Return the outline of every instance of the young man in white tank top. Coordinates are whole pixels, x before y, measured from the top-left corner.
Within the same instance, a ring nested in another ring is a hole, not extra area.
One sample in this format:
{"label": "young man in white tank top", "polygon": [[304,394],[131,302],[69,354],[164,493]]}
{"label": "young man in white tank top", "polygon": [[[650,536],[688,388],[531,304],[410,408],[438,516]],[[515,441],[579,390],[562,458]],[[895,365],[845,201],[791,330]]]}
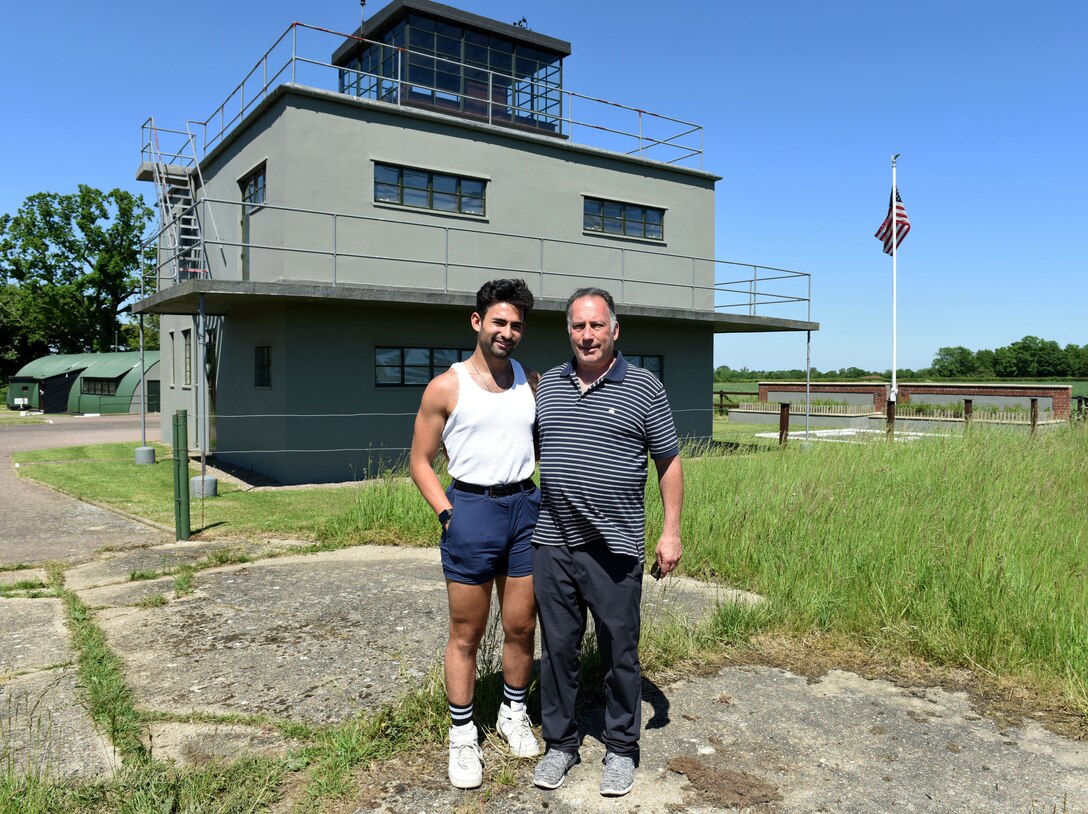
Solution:
{"label": "young man in white tank top", "polygon": [[[536,757],[540,751],[525,708],[535,640],[535,606],[531,570],[531,539],[540,503],[540,493],[531,478],[535,467],[533,435],[537,374],[509,358],[521,339],[534,298],[523,280],[495,280],[484,285],[477,294],[477,307],[470,320],[478,339],[472,356],[431,380],[424,392],[416,420],[410,459],[411,477],[442,525],[441,552],[447,587],[450,623],[444,663],[446,687],[451,715],[449,781],[458,788],[475,788],[482,784],[482,758],[473,713],[477,650],[487,625],[493,584],[502,608],[504,697],[495,726],[518,758]],[[444,489],[432,466],[441,447],[447,452],[452,483]]]}

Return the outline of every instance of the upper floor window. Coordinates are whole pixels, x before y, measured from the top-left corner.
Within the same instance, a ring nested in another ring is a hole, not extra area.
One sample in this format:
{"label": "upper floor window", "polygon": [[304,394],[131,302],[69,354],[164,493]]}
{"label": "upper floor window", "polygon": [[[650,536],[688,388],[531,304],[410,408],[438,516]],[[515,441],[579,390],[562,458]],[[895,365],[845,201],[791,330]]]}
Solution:
{"label": "upper floor window", "polygon": [[374,164],[374,201],[439,211],[482,216],[485,212],[485,181],[423,170],[384,164]]}
{"label": "upper floor window", "polygon": [[655,375],[659,380],[663,381],[663,356],[659,355],[633,354],[624,354],[624,358],[631,364],[645,369]]}
{"label": "upper floor window", "polygon": [[266,202],[266,167],[263,165],[240,181],[243,203],[249,205],[244,208],[246,214]]}
{"label": "upper floor window", "polygon": [[81,394],[113,396],[117,394],[118,382],[116,379],[93,378],[83,378],[81,381]]}
{"label": "upper floor window", "polygon": [[664,209],[587,197],[584,200],[583,229],[587,231],[601,232],[607,234],[656,240],[664,240],[663,229]]}
{"label": "upper floor window", "polygon": [[468,358],[472,355],[473,349],[390,347],[376,347],[375,352],[375,384],[379,386],[400,385],[426,385],[432,378],[448,369],[454,363]]}

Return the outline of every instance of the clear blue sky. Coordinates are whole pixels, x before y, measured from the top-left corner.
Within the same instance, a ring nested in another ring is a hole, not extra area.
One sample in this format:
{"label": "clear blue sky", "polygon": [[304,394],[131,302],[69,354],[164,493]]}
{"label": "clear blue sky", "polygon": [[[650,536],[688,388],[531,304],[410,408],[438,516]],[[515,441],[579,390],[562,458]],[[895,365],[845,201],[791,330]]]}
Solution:
{"label": "clear blue sky", "polygon": [[[1030,334],[1066,343],[1088,344],[1087,229],[1081,207],[1088,184],[1084,152],[1088,142],[1088,5],[1080,2],[874,2],[867,0],[687,3],[460,0],[463,9],[511,23],[524,16],[533,30],[572,42],[564,78],[569,89],[701,123],[706,129],[706,168],[722,177],[716,196],[716,257],[793,269],[813,274],[813,363],[819,369],[853,366],[884,370],[891,362],[891,262],[872,235],[887,211],[891,154],[900,153],[899,186],[913,226],[899,256],[899,366],[926,367],[940,345],[995,348]],[[133,178],[139,159],[139,125],[150,114],[164,127],[205,118],[294,19],[344,32],[359,24],[356,0],[300,0],[75,3],[9,4],[5,10],[0,141],[0,212],[14,212],[26,196],[41,190],[72,192],[79,183],[149,192]],[[762,369],[804,366],[804,335],[725,336],[716,340],[715,364]],[[367,14],[375,14],[385,2],[369,0]],[[796,309],[777,315],[804,318]]]}

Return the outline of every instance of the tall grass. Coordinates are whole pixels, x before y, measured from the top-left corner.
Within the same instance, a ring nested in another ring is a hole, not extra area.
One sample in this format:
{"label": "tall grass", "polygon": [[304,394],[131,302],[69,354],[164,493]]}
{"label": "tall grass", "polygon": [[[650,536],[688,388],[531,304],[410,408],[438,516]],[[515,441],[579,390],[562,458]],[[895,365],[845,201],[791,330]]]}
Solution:
{"label": "tall grass", "polygon": [[[1088,711],[1088,572],[1084,558],[1088,519],[1088,425],[1076,424],[1034,437],[1022,432],[977,431],[960,438],[933,437],[911,443],[791,444],[784,450],[742,456],[702,455],[685,461],[687,491],[683,521],[685,571],[764,594],[771,600],[760,625],[798,632],[834,631],[943,665],[979,667],[1004,675],[1032,675],[1064,681],[1070,696]],[[661,527],[660,503],[653,486],[647,489],[649,530]]]}

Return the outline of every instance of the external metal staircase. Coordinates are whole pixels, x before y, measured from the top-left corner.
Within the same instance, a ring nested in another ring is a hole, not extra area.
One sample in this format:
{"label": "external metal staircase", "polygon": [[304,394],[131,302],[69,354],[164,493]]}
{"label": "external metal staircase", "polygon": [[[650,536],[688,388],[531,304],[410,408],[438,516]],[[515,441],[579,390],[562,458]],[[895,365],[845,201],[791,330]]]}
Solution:
{"label": "external metal staircase", "polygon": [[[185,132],[159,129],[150,117],[144,124],[143,147],[145,166],[149,165],[155,187],[160,223],[158,238],[157,287],[210,276],[204,236],[205,232],[199,194],[204,185],[197,156],[195,138],[187,123]],[[164,136],[184,141],[178,150],[163,150],[159,139]],[[218,239],[215,223],[210,221],[212,231]]]}

